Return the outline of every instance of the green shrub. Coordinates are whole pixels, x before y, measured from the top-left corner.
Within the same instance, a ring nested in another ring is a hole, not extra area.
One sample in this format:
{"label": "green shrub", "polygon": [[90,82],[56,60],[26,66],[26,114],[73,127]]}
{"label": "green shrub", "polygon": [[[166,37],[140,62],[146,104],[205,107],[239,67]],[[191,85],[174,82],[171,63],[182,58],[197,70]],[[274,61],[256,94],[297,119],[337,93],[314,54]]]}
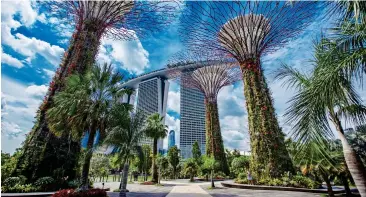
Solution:
{"label": "green shrub", "polygon": [[81,185],[81,181],[78,179],[74,179],[76,180],[72,180],[68,182],[68,184],[69,188],[74,189],[79,188],[77,187]]}
{"label": "green shrub", "polygon": [[112,191],[114,192],[120,192],[120,189],[116,189],[114,190]]}
{"label": "green shrub", "polygon": [[6,193],[23,193],[34,192],[38,190],[39,189],[31,184],[24,184],[26,185],[20,184],[15,184],[15,185],[10,187],[8,186],[2,186],[1,188],[1,192]]}
{"label": "green shrub", "polygon": [[4,180],[3,185],[9,187],[13,187],[17,184],[21,184],[21,185],[25,183],[26,179],[26,178],[21,176],[19,177],[9,177]]}
{"label": "green shrub", "polygon": [[283,181],[279,179],[275,178],[275,179],[270,180],[268,184],[271,186],[282,186]]}
{"label": "green shrub", "polygon": [[38,179],[34,184],[35,186],[39,188],[39,190],[44,191],[48,191],[55,190],[55,180],[51,177],[42,177]]}
{"label": "green shrub", "polygon": [[214,178],[219,179],[225,179],[226,178],[226,174],[220,171],[215,173],[214,174]]}
{"label": "green shrub", "polygon": [[240,180],[242,180],[247,179],[247,175],[244,173],[239,173],[237,178]]}

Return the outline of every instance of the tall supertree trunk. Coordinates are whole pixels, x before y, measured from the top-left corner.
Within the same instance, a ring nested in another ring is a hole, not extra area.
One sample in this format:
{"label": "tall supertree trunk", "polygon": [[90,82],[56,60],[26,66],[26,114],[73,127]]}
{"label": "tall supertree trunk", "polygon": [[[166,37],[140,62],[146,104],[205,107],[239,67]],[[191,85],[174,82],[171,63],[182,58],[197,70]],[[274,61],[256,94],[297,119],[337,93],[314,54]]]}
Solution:
{"label": "tall supertree trunk", "polygon": [[251,61],[240,64],[243,74],[244,88],[244,92],[248,114],[249,121],[249,129],[251,149],[251,163],[250,167],[253,175],[257,178],[264,177],[278,177],[287,171],[293,171],[293,166],[284,142],[284,136],[278,124],[270,93],[264,78],[259,62]]}
{"label": "tall supertree trunk", "polygon": [[206,98],[205,102],[206,108],[206,154],[214,157],[216,161],[220,162],[220,170],[226,174],[230,173],[228,164],[227,163],[226,156],[223,143],[220,126],[218,110],[217,103],[217,101],[208,101]]}
{"label": "tall supertree trunk", "polygon": [[76,174],[75,168],[76,168],[80,151],[80,138],[76,141],[72,141],[69,129],[65,128],[65,132],[59,137],[55,136],[49,129],[46,118],[46,112],[53,104],[53,98],[55,94],[63,89],[65,82],[65,78],[70,75],[76,73],[84,73],[88,67],[94,64],[100,42],[102,30],[98,29],[98,24],[95,22],[84,21],[83,23],[78,25],[73,35],[68,49],[63,56],[60,66],[57,70],[55,75],[49,85],[48,91],[37,113],[37,119],[33,128],[24,143],[23,151],[18,161],[14,174],[20,174],[24,175],[31,181],[44,176],[57,176],[54,174],[60,172],[62,177],[74,178]]}

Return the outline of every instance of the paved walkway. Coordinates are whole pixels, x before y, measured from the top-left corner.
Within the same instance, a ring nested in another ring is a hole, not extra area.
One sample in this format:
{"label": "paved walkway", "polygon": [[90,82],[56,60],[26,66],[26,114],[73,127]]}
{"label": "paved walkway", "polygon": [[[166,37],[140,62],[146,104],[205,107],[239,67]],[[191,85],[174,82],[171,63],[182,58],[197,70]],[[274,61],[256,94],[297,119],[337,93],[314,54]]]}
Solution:
{"label": "paved walkway", "polygon": [[210,195],[198,185],[189,185],[187,186],[174,186],[174,187],[167,196],[168,197],[211,197],[211,195]]}

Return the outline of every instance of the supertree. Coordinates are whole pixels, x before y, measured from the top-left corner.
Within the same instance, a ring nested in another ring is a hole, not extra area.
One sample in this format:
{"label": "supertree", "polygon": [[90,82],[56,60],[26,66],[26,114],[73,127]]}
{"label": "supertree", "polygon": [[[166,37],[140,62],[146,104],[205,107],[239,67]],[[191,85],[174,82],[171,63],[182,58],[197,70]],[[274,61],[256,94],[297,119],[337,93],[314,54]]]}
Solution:
{"label": "supertree", "polygon": [[241,72],[236,60],[230,58],[224,57],[218,53],[179,53],[173,56],[169,64],[169,78],[174,79],[184,87],[195,89],[203,93],[205,100],[206,115],[205,119],[206,137],[206,154],[214,157],[218,161],[220,162],[220,170],[226,174],[230,173],[227,161],[221,132],[217,102],[218,92],[224,87],[232,84],[240,80],[241,80]]}
{"label": "supertree", "polygon": [[297,35],[308,25],[311,18],[316,15],[317,3],[309,1],[216,1],[211,2],[202,1],[198,2],[186,2],[185,8],[181,17],[181,35],[182,39],[192,51],[219,51],[233,57],[239,62],[242,73],[242,77],[244,84],[244,92],[249,120],[249,131],[251,142],[251,170],[256,177],[278,177],[286,171],[293,171],[292,163],[284,143],[284,136],[278,123],[273,105],[273,100],[266,82],[261,65],[261,57],[275,51],[280,48]]}
{"label": "supertree", "polygon": [[174,2],[162,1],[124,1],[120,0],[112,1],[68,1],[62,0],[60,1],[48,1],[40,2],[42,6],[50,10],[49,14],[56,16],[63,22],[68,23],[74,23],[75,29],[70,40],[68,48],[64,55],[53,79],[50,83],[48,91],[37,113],[36,121],[32,131],[28,134],[23,146],[23,150],[16,167],[15,174],[19,173],[26,176],[30,181],[42,176],[67,177],[74,179],[80,150],[80,135],[75,141],[71,140],[71,135],[67,128],[62,133],[61,137],[56,137],[49,129],[47,124],[46,115],[47,110],[52,107],[53,97],[57,92],[62,91],[65,78],[70,75],[76,73],[82,74],[94,63],[101,42],[101,38],[107,36],[115,39],[124,40],[131,40],[143,37],[153,32],[160,30],[175,19],[175,12],[178,5]]}

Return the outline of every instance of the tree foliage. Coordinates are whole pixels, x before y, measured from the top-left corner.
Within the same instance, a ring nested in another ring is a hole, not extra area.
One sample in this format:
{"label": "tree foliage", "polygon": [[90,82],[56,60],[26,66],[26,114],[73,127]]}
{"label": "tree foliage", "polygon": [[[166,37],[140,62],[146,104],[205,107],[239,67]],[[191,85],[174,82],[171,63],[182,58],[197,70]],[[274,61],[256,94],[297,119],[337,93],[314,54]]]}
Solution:
{"label": "tree foliage", "polygon": [[173,177],[175,178],[177,175],[177,168],[180,160],[179,155],[179,150],[176,145],[174,146],[172,146],[168,151],[168,160],[170,165],[172,166],[173,170]]}

